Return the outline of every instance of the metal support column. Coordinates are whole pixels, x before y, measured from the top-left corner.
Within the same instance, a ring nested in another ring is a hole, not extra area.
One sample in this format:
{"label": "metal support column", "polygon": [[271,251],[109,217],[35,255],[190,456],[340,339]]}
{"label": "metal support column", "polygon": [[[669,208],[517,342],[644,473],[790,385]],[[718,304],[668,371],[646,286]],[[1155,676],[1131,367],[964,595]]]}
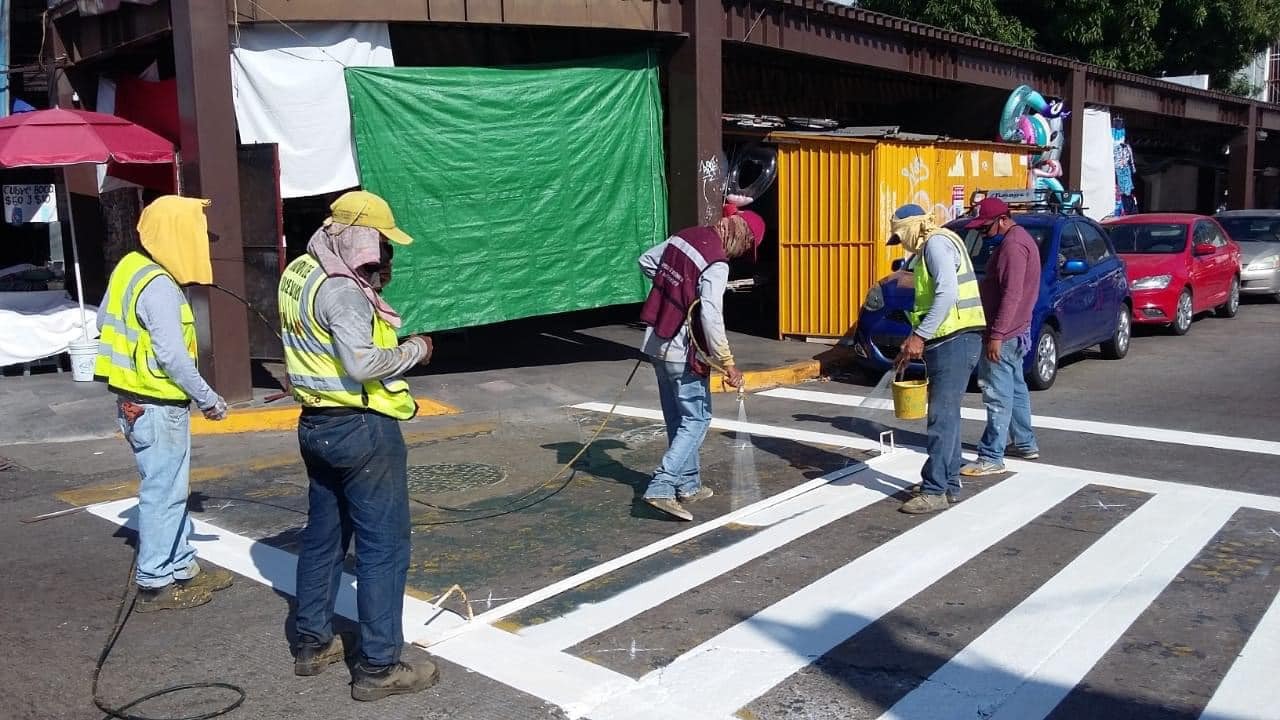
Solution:
{"label": "metal support column", "polygon": [[1066,175],[1065,182],[1068,190],[1077,191],[1081,190],[1083,173],[1084,123],[1087,88],[1087,71],[1085,65],[1074,65],[1066,82],[1067,91],[1066,104],[1071,113],[1064,129],[1066,133],[1065,144],[1067,152],[1065,171]]}
{"label": "metal support column", "polygon": [[[232,102],[226,4],[204,0],[171,0],[171,16],[181,129],[181,184],[183,195],[207,198],[212,202],[208,212],[214,282],[244,296],[245,283],[234,107]],[[207,288],[193,288],[190,296],[196,312],[201,373],[229,403],[251,400],[252,386],[247,309],[228,294]]]}
{"label": "metal support column", "polygon": [[[669,221],[672,230],[704,223],[716,216],[722,199],[704,191],[702,177],[715,171],[722,148],[722,36],[723,8],[720,0],[683,0],[683,27],[688,34],[670,60],[668,106],[670,129],[669,158]],[[728,169],[721,167],[718,172],[723,175]]]}
{"label": "metal support column", "polygon": [[1231,209],[1252,209],[1255,205],[1255,175],[1258,116],[1258,108],[1250,106],[1248,110],[1248,125],[1242,128],[1230,144],[1227,203]]}

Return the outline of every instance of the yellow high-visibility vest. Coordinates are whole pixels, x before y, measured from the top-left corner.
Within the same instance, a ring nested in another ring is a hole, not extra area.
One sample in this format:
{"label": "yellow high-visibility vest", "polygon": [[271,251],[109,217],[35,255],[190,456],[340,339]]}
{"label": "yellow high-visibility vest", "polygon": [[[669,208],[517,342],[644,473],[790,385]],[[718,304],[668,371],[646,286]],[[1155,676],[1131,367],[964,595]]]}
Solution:
{"label": "yellow high-visibility vest", "polygon": [[[282,276],[278,290],[281,331],[288,377],[295,398],[305,407],[344,407],[366,409],[400,420],[408,420],[417,413],[417,405],[405,380],[358,382],[351,378],[337,354],[331,334],[315,320],[315,298],[327,275],[313,256],[304,254],[289,264]],[[374,345],[384,350],[399,346],[395,328],[374,313],[372,333]]]}
{"label": "yellow high-visibility vest", "polygon": [[[942,228],[932,236],[943,235],[956,247],[960,260],[958,272],[958,300],[933,336],[935,340],[966,331],[983,329],[987,326],[979,290],[979,285],[970,256],[962,240],[954,233]],[[920,247],[920,260],[914,264],[915,304],[910,318],[913,328],[918,327],[933,305],[936,281],[930,276],[924,257],[924,248]]]}
{"label": "yellow high-visibility vest", "polygon": [[[107,382],[112,390],[142,398],[171,403],[189,401],[187,393],[171,379],[160,366],[155,355],[150,332],[140,324],[136,311],[139,298],[149,283],[162,276],[177,281],[158,264],[139,252],[131,252],[123,258],[113,271],[108,286],[104,319],[95,366],[95,379]],[[185,298],[179,308],[184,346],[193,363],[197,358],[195,317]]]}

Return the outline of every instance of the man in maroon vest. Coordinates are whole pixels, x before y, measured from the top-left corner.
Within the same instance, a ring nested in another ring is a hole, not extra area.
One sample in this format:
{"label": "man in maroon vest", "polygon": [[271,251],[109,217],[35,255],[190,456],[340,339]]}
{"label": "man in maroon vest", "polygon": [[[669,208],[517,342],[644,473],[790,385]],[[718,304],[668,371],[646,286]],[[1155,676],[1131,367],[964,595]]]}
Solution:
{"label": "man in maroon vest", "polygon": [[[736,368],[725,331],[722,306],[729,275],[728,260],[750,253],[754,256],[766,229],[761,216],[726,204],[724,217],[713,225],[684,229],[640,256],[640,268],[654,283],[640,314],[648,327],[642,349],[654,365],[669,445],[643,497],[648,504],[682,520],[694,519],[683,504],[712,497],[712,490],[701,485],[699,451],[711,422],[710,364],[725,374],[727,384],[741,388],[743,374]],[[698,355],[705,352],[706,362]]]}

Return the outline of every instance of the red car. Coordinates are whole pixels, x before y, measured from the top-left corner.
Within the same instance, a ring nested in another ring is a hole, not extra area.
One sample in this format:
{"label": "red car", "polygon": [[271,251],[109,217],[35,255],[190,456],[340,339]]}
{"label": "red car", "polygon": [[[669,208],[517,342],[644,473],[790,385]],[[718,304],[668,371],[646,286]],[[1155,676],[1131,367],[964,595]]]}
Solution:
{"label": "red car", "polygon": [[1213,218],[1201,215],[1180,213],[1148,213],[1109,219],[1102,223],[1125,264],[1133,301],[1133,320],[1138,323],[1168,326],[1178,336],[1189,331],[1194,315],[1215,309],[1219,317],[1234,317],[1239,307],[1241,260],[1240,248]]}

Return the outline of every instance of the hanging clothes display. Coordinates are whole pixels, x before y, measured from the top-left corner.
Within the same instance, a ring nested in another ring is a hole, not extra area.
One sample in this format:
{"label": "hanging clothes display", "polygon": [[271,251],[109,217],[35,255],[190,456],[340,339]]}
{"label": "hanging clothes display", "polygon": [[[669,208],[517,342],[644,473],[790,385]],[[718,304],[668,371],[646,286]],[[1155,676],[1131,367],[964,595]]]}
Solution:
{"label": "hanging clothes display", "polygon": [[1136,162],[1132,148],[1127,144],[1125,127],[1123,117],[1112,117],[1112,133],[1114,145],[1114,161],[1116,181],[1115,215],[1130,215],[1138,212],[1136,198],[1134,197],[1135,187]]}

